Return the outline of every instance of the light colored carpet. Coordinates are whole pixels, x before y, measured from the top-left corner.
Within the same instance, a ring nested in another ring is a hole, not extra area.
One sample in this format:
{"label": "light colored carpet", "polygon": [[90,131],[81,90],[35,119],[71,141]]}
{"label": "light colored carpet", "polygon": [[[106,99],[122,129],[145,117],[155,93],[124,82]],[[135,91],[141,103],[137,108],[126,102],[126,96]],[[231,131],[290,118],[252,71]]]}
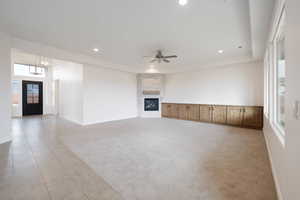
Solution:
{"label": "light colored carpet", "polygon": [[226,126],[168,119],[138,119],[132,119],[107,123],[84,127],[61,126],[59,131],[61,140],[82,160],[88,165],[114,189],[120,193],[124,199],[129,200],[229,200],[273,200],[277,199],[263,135],[261,131],[251,130]]}

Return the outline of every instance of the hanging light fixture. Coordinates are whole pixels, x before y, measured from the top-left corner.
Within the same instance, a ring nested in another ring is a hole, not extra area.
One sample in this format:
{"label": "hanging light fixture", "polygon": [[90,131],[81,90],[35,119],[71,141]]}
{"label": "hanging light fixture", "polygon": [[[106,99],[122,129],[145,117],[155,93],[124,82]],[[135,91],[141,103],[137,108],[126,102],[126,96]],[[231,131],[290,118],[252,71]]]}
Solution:
{"label": "hanging light fixture", "polygon": [[[49,65],[49,63],[48,59],[42,56],[36,56],[36,62],[35,66],[31,65],[29,67],[29,72],[34,75],[42,75],[45,68],[45,67]],[[42,70],[43,68],[44,70]]]}

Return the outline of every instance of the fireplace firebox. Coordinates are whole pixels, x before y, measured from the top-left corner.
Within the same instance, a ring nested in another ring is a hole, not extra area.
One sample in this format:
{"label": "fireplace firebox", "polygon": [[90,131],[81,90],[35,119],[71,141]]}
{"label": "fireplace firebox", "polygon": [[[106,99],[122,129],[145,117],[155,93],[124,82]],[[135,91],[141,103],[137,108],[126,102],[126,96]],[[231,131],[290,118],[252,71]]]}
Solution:
{"label": "fireplace firebox", "polygon": [[144,101],[144,111],[159,111],[159,98],[145,98]]}

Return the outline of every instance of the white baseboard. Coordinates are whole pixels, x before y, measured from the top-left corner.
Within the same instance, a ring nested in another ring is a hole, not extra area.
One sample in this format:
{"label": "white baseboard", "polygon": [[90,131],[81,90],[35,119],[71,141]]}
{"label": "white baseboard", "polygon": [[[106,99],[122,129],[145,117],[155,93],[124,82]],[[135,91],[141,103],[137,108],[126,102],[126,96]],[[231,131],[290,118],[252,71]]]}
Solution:
{"label": "white baseboard", "polygon": [[279,200],[284,200],[283,197],[280,187],[279,181],[277,176],[276,169],[275,170],[272,154],[270,148],[270,146],[265,134],[264,132],[264,137],[266,144],[268,153],[271,166],[271,168],[274,180],[277,193],[278,199]]}
{"label": "white baseboard", "polygon": [[12,137],[11,136],[8,136],[0,138],[0,144],[1,144],[12,141]]}
{"label": "white baseboard", "polygon": [[135,115],[134,116],[130,116],[125,118],[120,118],[105,120],[100,121],[88,122],[81,124],[84,126],[92,125],[97,124],[109,122],[124,120],[136,118],[139,116]]}
{"label": "white baseboard", "polygon": [[79,121],[67,118],[68,117],[60,116],[58,114],[58,118],[60,118],[73,123],[79,125],[83,126],[83,123]]}

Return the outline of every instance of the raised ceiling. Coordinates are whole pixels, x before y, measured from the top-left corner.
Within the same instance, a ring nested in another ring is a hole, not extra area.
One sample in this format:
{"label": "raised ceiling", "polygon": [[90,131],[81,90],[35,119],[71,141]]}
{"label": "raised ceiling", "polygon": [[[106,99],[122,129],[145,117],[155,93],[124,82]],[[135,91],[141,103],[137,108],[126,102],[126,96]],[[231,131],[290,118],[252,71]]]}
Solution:
{"label": "raised ceiling", "polygon": [[[28,0],[24,1],[16,0],[0,0],[0,24],[1,30],[7,32],[16,37],[48,45],[66,50],[91,56],[97,59],[121,66],[129,67],[130,71],[141,72],[145,71],[149,66],[148,60],[142,57],[154,55],[156,50],[160,49],[167,54],[176,54],[180,57],[169,64],[157,66],[159,72],[169,72],[182,71],[215,64],[249,60],[253,59],[253,55],[251,35],[251,23],[248,0],[190,0],[186,6],[180,6],[177,0],[132,0],[128,1],[120,0]],[[91,50],[96,47],[100,50],[97,54]],[[217,53],[220,49],[224,50],[223,54]]]}

